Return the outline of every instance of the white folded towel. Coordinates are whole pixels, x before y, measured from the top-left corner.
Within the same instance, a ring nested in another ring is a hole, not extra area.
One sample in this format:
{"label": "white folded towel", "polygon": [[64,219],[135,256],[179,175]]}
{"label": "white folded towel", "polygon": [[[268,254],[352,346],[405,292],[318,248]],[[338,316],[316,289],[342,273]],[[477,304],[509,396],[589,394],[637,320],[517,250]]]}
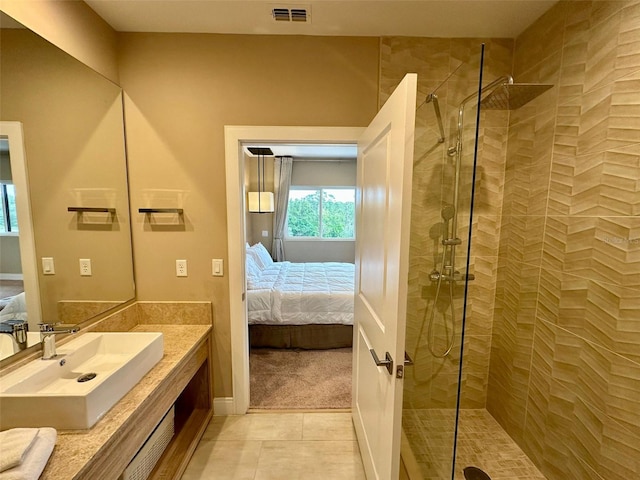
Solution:
{"label": "white folded towel", "polygon": [[0,472],[1,472],[19,465],[22,463],[27,452],[33,444],[38,432],[38,428],[16,428],[0,432]]}
{"label": "white folded towel", "polygon": [[12,468],[0,472],[0,480],[37,480],[40,476],[46,465],[55,445],[57,436],[57,432],[54,428],[44,427],[46,428],[32,429],[36,431],[35,438],[23,457],[22,458],[22,463]]}

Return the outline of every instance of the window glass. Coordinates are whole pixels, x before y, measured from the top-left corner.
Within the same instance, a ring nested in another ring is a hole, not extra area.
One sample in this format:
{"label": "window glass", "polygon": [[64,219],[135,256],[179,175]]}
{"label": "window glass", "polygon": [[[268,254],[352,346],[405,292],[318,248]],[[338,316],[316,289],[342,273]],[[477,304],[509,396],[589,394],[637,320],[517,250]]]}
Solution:
{"label": "window glass", "polygon": [[355,214],[355,189],[322,189],[322,222],[321,229],[323,238],[354,238]]}
{"label": "window glass", "polygon": [[319,237],[320,201],[320,189],[291,189],[290,191],[287,215],[287,231],[289,236],[298,237]]}
{"label": "window glass", "polygon": [[292,187],[290,191],[287,218],[287,237],[302,238],[323,238],[330,239],[334,238],[353,239],[355,231],[355,188],[300,188]]}
{"label": "window glass", "polygon": [[0,210],[0,232],[18,232],[18,227],[15,197],[15,188],[13,184],[6,184],[2,183],[0,187],[2,207]]}
{"label": "window glass", "polygon": [[7,184],[7,198],[9,213],[9,219],[11,227],[11,232],[18,232],[18,227],[16,206],[15,193],[15,188],[13,184]]}

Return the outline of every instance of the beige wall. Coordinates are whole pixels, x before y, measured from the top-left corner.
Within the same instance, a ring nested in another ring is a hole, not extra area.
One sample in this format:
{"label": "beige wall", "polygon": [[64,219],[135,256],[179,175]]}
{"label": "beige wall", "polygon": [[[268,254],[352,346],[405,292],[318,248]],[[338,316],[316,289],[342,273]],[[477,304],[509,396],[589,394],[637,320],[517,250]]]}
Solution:
{"label": "beige wall", "polygon": [[22,274],[22,269],[19,242],[19,235],[0,235],[0,276],[3,274]]}
{"label": "beige wall", "polygon": [[12,183],[12,174],[11,170],[10,157],[8,153],[4,154],[5,153],[0,153],[0,181]]}
{"label": "beige wall", "polygon": [[322,186],[326,187],[337,186],[356,186],[357,175],[356,160],[351,161],[317,161],[295,160],[292,169],[292,173],[291,184],[295,186]]}
{"label": "beige wall", "polygon": [[561,2],[516,39],[514,74],[519,81],[547,82],[555,84],[549,100],[511,114],[500,254],[500,264],[487,407],[550,480],[570,479],[621,480],[640,478],[640,406],[637,393],[640,376],[640,262],[639,198],[640,160],[640,2]]}
{"label": "beige wall", "polygon": [[[211,276],[211,258],[227,259],[224,148],[224,125],[274,125],[365,126],[376,113],[378,81],[378,39],[364,38],[170,34],[121,34],[119,59],[121,84],[126,93],[125,105],[132,213],[144,204],[151,189],[173,190],[183,200],[185,228],[176,232],[146,229],[143,216],[133,213],[134,252],[138,300],[212,300],[214,313],[215,365],[215,396],[231,397],[230,322],[243,320],[229,318],[228,279]],[[181,279],[175,276],[175,259],[187,259],[189,276]]]}
{"label": "beige wall", "polygon": [[0,5],[0,10],[6,13],[25,26],[114,82],[118,82],[118,68],[116,60],[116,32],[88,6],[81,1],[37,0],[1,0]]}

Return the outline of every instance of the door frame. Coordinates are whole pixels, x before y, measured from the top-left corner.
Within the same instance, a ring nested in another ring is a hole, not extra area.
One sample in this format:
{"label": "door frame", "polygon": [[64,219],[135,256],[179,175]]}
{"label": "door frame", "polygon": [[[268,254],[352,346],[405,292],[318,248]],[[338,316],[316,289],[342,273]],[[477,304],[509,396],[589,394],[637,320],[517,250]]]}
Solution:
{"label": "door frame", "polygon": [[13,183],[16,189],[16,202],[19,230],[18,234],[25,296],[26,300],[29,330],[38,332],[38,324],[42,321],[41,305],[38,274],[39,276],[31,207],[31,200],[28,178],[28,172],[22,123],[17,121],[1,121],[0,126],[0,135],[8,138],[9,142],[11,171]]}
{"label": "door frame", "polygon": [[215,414],[246,414],[249,407],[249,359],[248,328],[246,303],[243,297],[245,290],[244,259],[245,231],[245,219],[244,162],[243,145],[249,143],[284,143],[329,144],[356,144],[364,131],[365,127],[262,126],[230,126],[224,126],[227,218],[228,262],[227,267],[229,287],[229,305],[232,383],[233,396],[214,403],[217,408]]}

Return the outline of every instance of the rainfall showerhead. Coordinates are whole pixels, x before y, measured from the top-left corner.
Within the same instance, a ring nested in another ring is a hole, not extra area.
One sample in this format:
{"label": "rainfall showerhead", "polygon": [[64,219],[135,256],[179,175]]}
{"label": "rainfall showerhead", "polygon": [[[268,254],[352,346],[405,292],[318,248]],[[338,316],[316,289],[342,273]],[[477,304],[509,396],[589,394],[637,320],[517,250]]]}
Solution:
{"label": "rainfall showerhead", "polygon": [[552,84],[511,83],[510,83],[505,82],[498,86],[485,97],[481,102],[482,109],[507,110],[518,109],[544,92],[553,87]]}

